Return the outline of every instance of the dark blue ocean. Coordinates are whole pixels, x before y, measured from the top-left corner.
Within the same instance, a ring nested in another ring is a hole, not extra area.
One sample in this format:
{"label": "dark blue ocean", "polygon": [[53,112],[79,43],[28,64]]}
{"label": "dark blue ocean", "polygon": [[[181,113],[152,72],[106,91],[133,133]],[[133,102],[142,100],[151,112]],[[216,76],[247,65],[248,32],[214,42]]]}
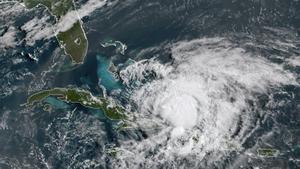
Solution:
{"label": "dark blue ocean", "polygon": [[[74,65],[58,44],[55,37],[38,41],[32,46],[26,45],[26,33],[20,27],[37,15],[50,15],[42,8],[25,12],[21,15],[8,16],[1,12],[0,25],[0,36],[3,36],[10,26],[15,27],[17,45],[13,47],[2,47],[0,42],[0,169],[36,169],[51,168],[55,169],[74,168],[113,168],[114,157],[107,155],[107,149],[118,147],[123,143],[119,140],[134,140],[138,142],[148,138],[147,133],[140,128],[136,128],[130,131],[121,131],[117,130],[119,122],[108,119],[100,110],[89,109],[77,104],[69,104],[52,97],[48,98],[34,107],[27,107],[23,105],[32,93],[42,90],[57,87],[73,87],[85,89],[97,96],[109,96],[124,106],[132,103],[128,98],[131,92],[119,77],[119,73],[129,65],[131,60],[137,61],[154,57],[162,64],[169,64],[173,62],[172,52],[168,45],[179,41],[215,37],[225,37],[234,45],[261,56],[272,63],[283,64],[289,58],[300,57],[300,1],[296,0],[180,0],[132,0],[114,1],[94,11],[91,15],[82,19],[89,43],[88,52],[82,65]],[[248,103],[258,105],[260,111],[272,112],[262,115],[258,113],[254,116],[257,127],[249,132],[249,136],[243,143],[243,150],[239,152],[232,152],[220,161],[209,163],[209,159],[204,159],[202,164],[195,167],[218,169],[229,168],[260,169],[279,168],[300,169],[300,85],[283,85],[276,93],[258,95],[256,103]],[[263,147],[274,147],[281,152],[275,157],[261,158],[247,154],[248,150],[257,148],[257,144]],[[100,44],[108,40],[119,41],[127,45],[127,49],[123,55],[112,46],[104,48]],[[177,164],[171,165],[159,164],[157,168],[179,168],[184,163],[189,164],[189,159],[179,159]],[[299,84],[300,65],[293,66],[286,64],[285,69],[295,74],[296,80]],[[269,41],[286,41],[294,45],[293,47],[280,47],[269,43]],[[271,94],[274,102],[284,101],[284,104],[271,107],[267,105]],[[38,61],[31,59],[27,54],[36,54]],[[140,163],[137,168],[147,168],[150,166]],[[271,131],[272,135],[266,138],[265,134]],[[51,106],[50,110],[46,110],[47,106]],[[80,4],[85,1],[75,1]],[[55,22],[53,17],[49,22]],[[245,45],[251,43],[255,45]]]}

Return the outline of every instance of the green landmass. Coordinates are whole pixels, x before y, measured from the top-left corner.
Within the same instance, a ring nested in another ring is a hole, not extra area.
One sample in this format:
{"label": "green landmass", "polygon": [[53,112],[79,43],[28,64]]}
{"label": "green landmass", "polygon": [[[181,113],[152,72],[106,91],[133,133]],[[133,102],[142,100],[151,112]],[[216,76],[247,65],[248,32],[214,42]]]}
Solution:
{"label": "green landmass", "polygon": [[65,50],[66,53],[69,54],[73,61],[77,63],[82,63],[86,54],[88,45],[87,40],[83,31],[80,21],[78,21],[68,30],[64,32],[60,32],[57,34],[57,38],[58,40]]}
{"label": "green landmass", "polygon": [[26,7],[30,9],[35,7],[39,5],[43,5],[43,6],[47,7],[47,8],[51,14],[55,16],[57,19],[58,20],[68,12],[72,10],[75,10],[75,8],[72,0],[23,0],[24,3]]}
{"label": "green landmass", "polygon": [[[78,17],[78,21],[69,29],[63,32],[62,31],[58,32],[57,36],[56,36],[61,45],[64,49],[66,54],[70,56],[73,62],[78,63],[76,64],[83,63],[87,50],[88,46],[88,42],[81,24],[80,19]],[[52,15],[56,17],[56,22],[58,23],[64,15],[66,15],[69,11],[76,10],[75,7],[73,0],[23,0],[25,6],[30,9],[35,7],[39,5],[42,5],[46,7]]]}
{"label": "green landmass", "polygon": [[126,119],[125,110],[120,106],[113,105],[108,99],[100,97],[93,96],[90,92],[84,90],[73,88],[53,88],[55,89],[45,90],[32,94],[27,100],[27,105],[30,106],[34,105],[36,103],[41,101],[50,96],[54,97],[68,103],[77,103],[88,108],[99,109],[104,112],[107,117],[113,120],[121,120]]}
{"label": "green landmass", "polygon": [[275,149],[269,148],[261,148],[257,150],[258,155],[265,157],[273,157],[277,155],[279,151]]}

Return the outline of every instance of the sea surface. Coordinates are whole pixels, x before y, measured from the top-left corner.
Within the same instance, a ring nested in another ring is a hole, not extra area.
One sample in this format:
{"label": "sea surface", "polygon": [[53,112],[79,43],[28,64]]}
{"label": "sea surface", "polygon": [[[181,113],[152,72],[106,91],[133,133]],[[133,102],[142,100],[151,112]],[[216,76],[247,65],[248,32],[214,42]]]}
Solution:
{"label": "sea surface", "polygon": [[[223,169],[228,168],[260,169],[281,168],[300,169],[300,63],[300,1],[296,0],[153,0],[131,0],[117,1],[113,0],[82,19],[89,43],[88,52],[83,65],[74,65],[61,48],[54,37],[37,41],[32,45],[28,45],[27,33],[20,27],[35,17],[49,16],[47,23],[52,24],[55,19],[41,7],[28,11],[14,3],[0,4],[0,35],[4,36],[11,26],[15,29],[15,44],[8,47],[0,46],[0,168],[40,169],[45,168],[57,169],[66,168],[199,168]],[[88,109],[77,104],[68,104],[51,97],[32,107],[25,107],[27,97],[38,91],[56,87],[75,87],[90,91],[93,95],[111,98],[130,112],[129,130],[117,130],[121,123],[109,119],[99,110]],[[123,55],[112,46],[104,48],[100,44],[108,40],[119,41],[127,45],[127,49]],[[265,157],[257,153],[259,149],[270,149],[278,151],[274,156]],[[32,60],[28,54],[35,56],[39,61]],[[85,2],[77,0],[78,4]]]}

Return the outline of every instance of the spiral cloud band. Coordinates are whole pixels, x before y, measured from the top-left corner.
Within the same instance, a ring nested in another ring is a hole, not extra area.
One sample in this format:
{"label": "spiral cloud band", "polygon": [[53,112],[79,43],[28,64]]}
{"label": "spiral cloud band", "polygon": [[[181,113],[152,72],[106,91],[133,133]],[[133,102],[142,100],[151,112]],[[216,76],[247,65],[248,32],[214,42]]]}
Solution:
{"label": "spiral cloud band", "polygon": [[143,60],[131,65],[121,72],[121,77],[129,87],[133,85],[129,82],[143,81],[148,72],[153,72],[157,76],[154,80],[135,86],[131,99],[138,105],[137,118],[137,123],[145,130],[149,137],[139,142],[125,142],[121,148],[122,152],[121,159],[135,161],[130,164],[143,164],[149,167],[167,162],[172,166],[176,158],[185,158],[190,156],[196,158],[193,162],[198,163],[208,155],[219,157],[231,150],[238,150],[246,137],[256,125],[254,113],[264,113],[257,105],[257,95],[268,94],[269,90],[280,87],[281,85],[296,84],[295,76],[278,64],[273,63],[262,57],[251,53],[237,46],[222,38],[206,38],[189,41],[179,42],[173,45],[171,50],[174,62],[167,64],[162,64],[154,60]]}

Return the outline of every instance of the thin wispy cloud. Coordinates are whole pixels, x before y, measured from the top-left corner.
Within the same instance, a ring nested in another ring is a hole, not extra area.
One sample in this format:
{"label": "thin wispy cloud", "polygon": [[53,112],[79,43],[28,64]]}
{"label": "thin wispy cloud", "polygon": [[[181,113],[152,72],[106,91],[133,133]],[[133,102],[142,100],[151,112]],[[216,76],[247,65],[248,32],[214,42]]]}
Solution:
{"label": "thin wispy cloud", "polygon": [[35,17],[31,20],[24,24],[21,28],[21,29],[26,31],[26,37],[25,37],[27,44],[31,46],[35,44],[36,41],[44,39],[48,39],[55,36],[58,32],[63,32],[69,29],[80,19],[84,17],[89,15],[97,9],[102,7],[106,4],[106,0],[89,0],[84,4],[77,9],[69,12],[64,16],[55,24],[50,23],[50,16],[45,16],[41,18],[37,17]]}
{"label": "thin wispy cloud", "polygon": [[65,31],[71,28],[75,22],[76,23],[79,19],[89,15],[94,11],[99,8],[103,7],[106,3],[108,1],[104,0],[89,0],[88,2],[83,5],[75,11],[71,11],[67,13],[64,17],[60,19],[59,23],[57,25],[57,31]]}
{"label": "thin wispy cloud", "polygon": [[35,41],[44,39],[48,39],[52,37],[53,37],[54,32],[53,27],[49,22],[47,22],[50,18],[49,16],[45,16],[41,18],[35,17],[31,20],[29,21],[20,28],[25,31],[26,31],[26,37],[25,37],[27,45],[29,45],[31,46],[35,44]]}

